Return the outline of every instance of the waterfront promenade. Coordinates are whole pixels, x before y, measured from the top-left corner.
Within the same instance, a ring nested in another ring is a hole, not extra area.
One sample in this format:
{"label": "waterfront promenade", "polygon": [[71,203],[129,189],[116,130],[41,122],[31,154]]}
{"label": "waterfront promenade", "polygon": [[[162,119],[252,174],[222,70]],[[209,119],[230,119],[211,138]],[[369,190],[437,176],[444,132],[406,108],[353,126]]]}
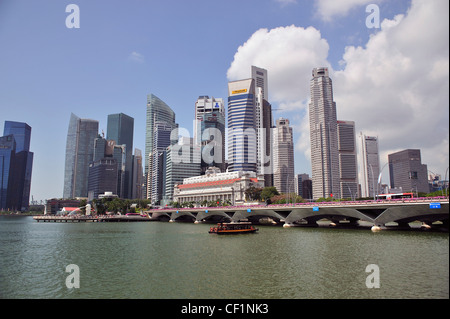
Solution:
{"label": "waterfront promenade", "polygon": [[316,227],[321,220],[328,220],[330,226],[341,226],[354,227],[359,226],[363,221],[367,225],[374,225],[384,228],[394,225],[398,228],[409,228],[409,223],[417,221],[422,222],[425,228],[437,227],[448,231],[449,209],[448,197],[434,197],[432,198],[420,198],[396,200],[358,201],[332,202],[315,202],[277,205],[268,205],[250,204],[237,206],[151,209],[140,215],[110,215],[68,216],[45,215],[32,217],[38,222],[126,222],[149,221],[191,222],[196,223],[213,222],[232,222],[249,221],[256,224],[261,223],[284,225],[285,227],[300,226]]}
{"label": "waterfront promenade", "polygon": [[228,221],[232,222],[249,221],[256,223],[260,220],[269,218],[274,223],[286,226],[317,226],[317,222],[322,219],[326,219],[337,225],[345,224],[349,226],[357,225],[360,220],[382,227],[390,223],[396,223],[401,227],[407,227],[409,222],[420,221],[428,225],[438,221],[442,223],[443,227],[448,229],[449,209],[448,197],[434,197],[432,198],[421,198],[394,200],[357,201],[333,202],[316,202],[276,205],[248,205],[217,207],[176,208],[154,209],[146,212],[152,220],[189,221],[197,223],[212,221]]}
{"label": "waterfront promenade", "polygon": [[151,221],[148,216],[137,216],[115,215],[87,215],[89,216],[81,215],[68,216],[46,215],[42,215],[38,216],[35,216],[32,218],[38,222],[60,222],[64,223],[71,222],[130,222],[147,221]]}

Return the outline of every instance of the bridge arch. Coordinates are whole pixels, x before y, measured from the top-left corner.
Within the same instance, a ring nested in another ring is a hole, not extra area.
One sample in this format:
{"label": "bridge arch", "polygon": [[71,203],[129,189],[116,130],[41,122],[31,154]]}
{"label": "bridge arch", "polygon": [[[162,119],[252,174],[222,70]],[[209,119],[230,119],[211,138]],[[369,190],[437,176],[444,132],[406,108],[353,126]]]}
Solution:
{"label": "bridge arch", "polygon": [[387,209],[381,214],[376,218],[374,222],[378,225],[384,225],[390,222],[395,222],[400,224],[404,224],[412,222],[417,220],[422,222],[431,223],[437,221],[443,221],[448,223],[449,215],[449,203],[442,203],[441,208],[435,209],[430,209],[428,205],[411,205],[406,208],[403,206],[394,206]]}

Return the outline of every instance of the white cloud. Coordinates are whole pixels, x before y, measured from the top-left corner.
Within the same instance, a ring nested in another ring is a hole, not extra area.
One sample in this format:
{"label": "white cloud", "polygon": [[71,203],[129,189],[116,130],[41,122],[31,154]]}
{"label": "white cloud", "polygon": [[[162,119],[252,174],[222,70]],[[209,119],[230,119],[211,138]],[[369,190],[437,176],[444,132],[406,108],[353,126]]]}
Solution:
{"label": "white cloud", "polygon": [[338,0],[340,1],[332,0],[316,0],[316,13],[322,20],[326,21],[330,21],[334,17],[342,17],[346,15],[354,8],[364,6],[370,4],[375,4],[380,2],[382,0]]}
{"label": "white cloud", "polygon": [[128,60],[140,63],[143,63],[144,61],[144,56],[141,54],[135,51],[134,51],[128,56]]}
{"label": "white cloud", "polygon": [[338,118],[345,120],[354,120],[358,130],[370,135],[378,135],[380,147],[383,151],[381,162],[386,162],[388,153],[409,148],[419,148],[422,152],[422,162],[428,165],[429,170],[444,173],[449,161],[449,69],[449,38],[448,1],[438,1],[414,0],[407,15],[383,21],[380,31],[371,37],[365,47],[347,47],[343,58],[345,69],[334,74],[334,95],[337,105]]}
{"label": "white cloud", "polygon": [[301,152],[308,163],[310,154],[308,113],[309,89],[312,68],[322,66],[329,67],[333,81],[338,120],[355,120],[357,132],[379,136],[381,164],[386,162],[388,153],[409,148],[421,148],[422,160],[432,172],[444,174],[449,162],[449,23],[448,15],[449,2],[445,0],[413,0],[408,13],[382,22],[380,30],[372,35],[364,47],[348,46],[342,58],[344,69],[335,73],[327,60],[329,46],[318,30],[312,27],[304,28],[292,26],[257,30],[237,51],[227,74],[229,81],[250,77],[250,66],[254,65],[267,69],[269,80],[269,101],[276,107],[294,111],[282,115],[296,119],[291,122],[299,136],[296,142],[296,150]]}
{"label": "white cloud", "polygon": [[227,74],[228,79],[232,81],[251,77],[251,66],[254,65],[268,70],[269,94],[270,102],[280,108],[292,110],[306,107],[306,101],[309,94],[309,82],[313,68],[319,66],[330,66],[327,60],[329,46],[326,40],[322,38],[320,32],[313,27],[305,28],[292,26],[270,29],[258,29],[243,45],[238,48]]}
{"label": "white cloud", "polygon": [[297,0],[274,0],[279,3],[280,3],[282,7],[287,6],[285,5],[293,4],[297,3]]}

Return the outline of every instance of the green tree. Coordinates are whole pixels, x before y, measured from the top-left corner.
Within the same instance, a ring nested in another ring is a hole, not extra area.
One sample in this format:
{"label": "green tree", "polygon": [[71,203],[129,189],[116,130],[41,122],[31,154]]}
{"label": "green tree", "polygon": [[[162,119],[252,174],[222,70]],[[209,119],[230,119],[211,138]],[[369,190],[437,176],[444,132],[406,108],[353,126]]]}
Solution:
{"label": "green tree", "polygon": [[263,189],[261,188],[257,188],[253,186],[251,186],[245,190],[245,194],[248,199],[254,201],[261,200],[261,194]]}
{"label": "green tree", "polygon": [[261,198],[264,200],[272,198],[273,196],[280,195],[276,187],[272,186],[270,187],[266,187],[262,190],[261,194]]}

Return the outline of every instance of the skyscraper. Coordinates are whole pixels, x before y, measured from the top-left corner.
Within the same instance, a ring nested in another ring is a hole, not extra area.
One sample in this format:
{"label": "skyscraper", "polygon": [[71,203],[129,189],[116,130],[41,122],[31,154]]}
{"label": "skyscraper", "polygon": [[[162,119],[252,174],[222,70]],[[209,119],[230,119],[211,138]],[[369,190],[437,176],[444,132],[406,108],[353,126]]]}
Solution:
{"label": "skyscraper", "polygon": [[340,189],[341,197],[355,199],[358,197],[358,180],[357,157],[356,146],[355,123],[354,121],[337,121],[338,139],[339,163],[340,185]]}
{"label": "skyscraper", "polygon": [[149,94],[147,97],[146,127],[145,150],[145,175],[148,171],[148,156],[152,153],[154,140],[153,136],[154,132],[154,123],[157,121],[161,121],[165,122],[173,128],[179,127],[175,122],[175,112],[163,101],[153,94]]}
{"label": "skyscraper", "polygon": [[314,199],[333,196],[336,198],[340,198],[339,160],[337,130],[337,124],[336,105],[333,99],[332,81],[329,76],[327,68],[314,68],[312,72],[313,77],[310,84],[311,100],[309,107],[310,135],[311,149],[311,159],[313,194]]}
{"label": "skyscraper", "polygon": [[255,87],[253,78],[243,80],[228,82],[228,169],[230,172],[241,171],[257,171],[257,147],[256,124]]}
{"label": "skyscraper", "polygon": [[5,121],[4,130],[4,136],[13,135],[16,144],[13,167],[13,175],[12,193],[10,193],[10,208],[23,211],[28,210],[31,184],[32,169],[34,153],[30,151],[31,127],[26,123],[10,121]]}
{"label": "skyscraper", "polygon": [[70,119],[67,137],[66,146],[64,185],[63,198],[88,197],[88,178],[89,164],[93,159],[94,145],[94,141],[98,134],[98,120],[82,119],[72,113]]}
{"label": "skyscraper", "polygon": [[94,141],[94,146],[93,161],[89,163],[88,190],[88,199],[90,200],[98,198],[98,195],[107,192],[111,192],[123,198],[124,189],[125,161],[125,151],[126,147],[123,145],[116,145],[116,140],[106,140],[103,136],[98,136]]}
{"label": "skyscraper", "polygon": [[133,171],[132,180],[132,196],[130,196],[134,199],[143,199],[143,184],[144,180],[143,180],[142,151],[139,149],[135,148],[134,154],[133,157],[133,166],[132,173]]}
{"label": "skyscraper", "polygon": [[269,101],[268,94],[268,79],[267,70],[265,69],[254,66],[253,67],[252,65],[251,70],[252,79],[254,79],[255,87],[255,92],[258,87],[262,89],[262,97],[264,100]]}
{"label": "skyscraper", "polygon": [[[194,159],[195,154],[194,147],[193,138],[181,137],[177,145],[171,145],[166,148],[166,168],[165,191],[164,197],[166,204],[173,200],[174,186],[177,184],[183,184],[183,179],[201,175],[201,163],[200,163]],[[180,147],[175,147],[180,145],[183,150],[181,154],[177,153]]]}
{"label": "skyscraper", "polygon": [[360,133],[361,144],[360,163],[361,173],[360,171],[361,183],[361,197],[373,197],[380,191],[377,186],[378,186],[378,179],[380,172],[379,150],[377,137],[367,136]]}
{"label": "skyscraper", "polygon": [[429,193],[429,186],[427,176],[427,165],[421,163],[421,154],[419,149],[409,149],[394,153],[388,155],[390,182],[391,188],[401,188],[406,193],[411,192],[416,193],[420,192]]}
{"label": "skyscraper", "polygon": [[[154,126],[157,121],[166,123],[174,129],[178,127],[178,124],[175,123],[175,114],[173,110],[163,101],[154,95],[150,93],[147,97],[146,126],[145,149],[144,170],[146,187],[145,188],[147,192],[152,188],[147,183],[149,179],[149,157],[153,152],[154,136]],[[151,198],[151,194],[148,193],[144,196],[147,198]]]}
{"label": "skyscraper", "polygon": [[11,133],[10,135],[0,137],[0,210],[12,209],[11,200],[12,192],[13,174],[14,170],[13,168],[16,146],[14,137]]}
{"label": "skyscraper", "polygon": [[225,170],[225,109],[223,99],[206,96],[200,96],[197,100],[195,104],[194,142],[194,145],[200,146],[201,158],[201,171],[203,175],[208,168],[208,167],[213,166],[218,167],[223,173]]}
{"label": "skyscraper", "polygon": [[273,125],[271,104],[268,101],[268,73],[266,69],[260,68],[252,65],[251,70],[252,78],[254,81],[255,89],[256,119],[257,149],[257,173],[260,175],[264,175],[264,183],[266,187],[273,186],[273,175],[274,171],[273,162],[273,152],[272,148],[273,142],[272,137],[273,139],[272,129]]}
{"label": "skyscraper", "polygon": [[154,131],[153,136],[154,140],[153,145],[153,150],[149,157],[149,168],[147,186],[147,198],[151,199],[152,204],[159,204],[165,193],[166,165],[166,157],[167,153],[166,150],[169,145],[171,145],[171,136],[172,126],[164,121],[156,121],[154,124]]}
{"label": "skyscraper", "polygon": [[276,121],[276,126],[273,130],[273,139],[274,143],[273,147],[274,177],[273,176],[274,185],[280,193],[287,193],[294,192],[295,188],[294,181],[294,164],[293,141],[293,136],[292,127],[289,126],[289,120],[287,119],[281,118]]}
{"label": "skyscraper", "polygon": [[126,145],[125,160],[125,164],[124,179],[123,184],[124,186],[122,198],[132,198],[132,169],[133,165],[132,160],[133,140],[134,122],[133,118],[123,113],[113,114],[108,115],[107,130],[107,140],[114,140],[117,145]]}

